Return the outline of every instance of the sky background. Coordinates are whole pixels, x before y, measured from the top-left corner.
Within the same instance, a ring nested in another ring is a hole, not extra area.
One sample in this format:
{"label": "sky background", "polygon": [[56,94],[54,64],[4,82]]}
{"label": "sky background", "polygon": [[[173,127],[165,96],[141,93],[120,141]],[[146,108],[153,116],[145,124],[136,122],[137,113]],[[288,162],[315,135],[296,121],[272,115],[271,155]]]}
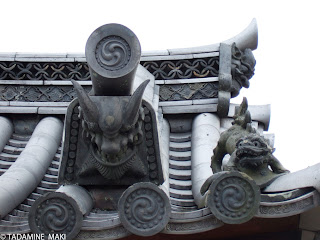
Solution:
{"label": "sky background", "polygon": [[256,1],[235,0],[212,1],[165,0],[159,1],[119,1],[97,1],[93,0],[89,1],[60,0],[52,1],[12,1],[3,0],[1,4],[0,20],[1,24],[0,43],[0,52],[71,53],[84,53],[85,45],[90,34],[101,25],[108,23],[120,23],[130,28],[139,38],[143,51],[177,48],[193,47],[221,42],[238,34],[250,23],[253,18],[257,20],[259,32],[258,48],[254,53],[257,63],[254,77],[250,80],[251,84],[250,89],[244,89],[238,97],[233,99],[233,103],[240,103],[243,96],[247,97],[250,105],[271,104],[271,121],[269,132],[275,133],[275,155],[289,170],[294,171],[313,165],[320,162],[319,150],[320,148],[319,99],[320,81],[319,77],[320,63],[320,26],[319,1]]}

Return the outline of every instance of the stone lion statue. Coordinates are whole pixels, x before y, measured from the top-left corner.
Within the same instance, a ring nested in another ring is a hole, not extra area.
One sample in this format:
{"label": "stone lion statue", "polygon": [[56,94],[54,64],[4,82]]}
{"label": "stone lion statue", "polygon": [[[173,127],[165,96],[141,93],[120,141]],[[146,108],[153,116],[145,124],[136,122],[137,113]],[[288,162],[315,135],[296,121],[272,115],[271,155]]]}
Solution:
{"label": "stone lion statue", "polygon": [[[250,113],[248,110],[248,103],[246,98],[244,98],[237,113],[234,116],[233,126],[221,134],[220,138],[211,158],[211,166],[213,173],[224,171],[240,171],[245,173],[255,180],[260,187],[264,187],[280,175],[289,172],[273,154],[275,149],[270,146],[269,141],[259,134],[251,125],[252,122]],[[222,160],[226,154],[230,154],[230,158],[226,165],[222,167]]]}

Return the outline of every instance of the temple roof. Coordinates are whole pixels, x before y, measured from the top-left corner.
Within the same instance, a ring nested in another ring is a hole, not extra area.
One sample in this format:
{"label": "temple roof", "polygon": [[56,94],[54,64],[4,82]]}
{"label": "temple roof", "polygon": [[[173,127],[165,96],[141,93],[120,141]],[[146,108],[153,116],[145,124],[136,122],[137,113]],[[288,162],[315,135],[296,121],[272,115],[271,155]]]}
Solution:
{"label": "temple roof", "polygon": [[[168,223],[161,234],[194,234],[216,229],[212,234],[233,227],[216,218],[208,206],[201,205],[204,198],[197,192],[205,180],[212,174],[210,166],[214,139],[231,126],[238,105],[230,104],[231,91],[228,98],[221,98],[223,90],[221,84],[223,80],[221,64],[222,48],[235,42],[240,50],[248,48],[254,50],[257,46],[257,31],[256,22],[254,19],[247,29],[235,37],[222,43],[200,47],[183,49],[171,49],[163,51],[142,52],[141,60],[135,79],[134,91],[145,78],[151,80],[142,99],[151,104],[156,113],[163,172],[165,180],[161,188],[170,198],[171,215]],[[92,84],[88,66],[84,54],[44,54],[2,53],[0,59],[0,126],[2,134],[0,138],[0,212],[0,233],[30,233],[28,220],[30,208],[36,200],[59,189],[58,178],[63,150],[64,120],[69,104],[77,96],[70,80],[76,80],[88,93],[91,89]],[[298,228],[314,235],[320,229],[318,225],[308,228],[315,217],[309,210],[319,207],[318,181],[313,181],[317,171],[316,167],[294,175],[290,174],[280,177],[262,193],[259,208],[253,219],[246,224],[250,226],[256,226],[271,219],[277,219],[286,218],[292,225],[283,225],[283,230],[279,227],[278,231],[289,231],[296,232]],[[93,238],[112,239],[125,237],[131,234],[123,225],[117,212],[92,209],[84,218],[77,239]],[[270,105],[249,106],[254,128],[273,143],[273,136],[264,132],[268,130],[270,119]],[[296,175],[309,177],[295,187],[294,180]],[[214,134],[207,139],[210,130]],[[202,144],[206,148],[197,149]],[[254,234],[264,231],[261,229]]]}

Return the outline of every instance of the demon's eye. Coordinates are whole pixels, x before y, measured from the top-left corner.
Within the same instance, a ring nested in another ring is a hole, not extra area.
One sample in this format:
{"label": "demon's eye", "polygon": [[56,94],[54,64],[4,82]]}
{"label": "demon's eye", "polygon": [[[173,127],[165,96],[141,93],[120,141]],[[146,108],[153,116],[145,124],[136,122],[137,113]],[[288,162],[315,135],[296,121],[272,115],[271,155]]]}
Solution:
{"label": "demon's eye", "polygon": [[253,145],[256,147],[260,147],[261,145],[262,144],[258,141],[253,141]]}
{"label": "demon's eye", "polygon": [[238,148],[239,147],[242,147],[243,145],[243,140],[241,138],[237,143]]}

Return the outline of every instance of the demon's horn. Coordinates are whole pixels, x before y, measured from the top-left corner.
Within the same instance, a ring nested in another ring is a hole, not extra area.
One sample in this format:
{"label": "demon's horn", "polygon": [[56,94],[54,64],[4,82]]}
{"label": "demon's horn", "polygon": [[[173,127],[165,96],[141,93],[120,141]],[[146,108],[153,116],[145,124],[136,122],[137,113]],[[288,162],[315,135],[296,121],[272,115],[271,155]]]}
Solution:
{"label": "demon's horn", "polygon": [[126,107],[126,116],[125,125],[127,126],[131,126],[136,122],[138,114],[142,99],[143,94],[147,85],[150,81],[151,80],[146,80],[139,86],[131,97],[129,102]]}
{"label": "demon's horn", "polygon": [[78,96],[80,107],[81,107],[84,118],[88,124],[92,125],[96,125],[98,122],[98,118],[97,120],[98,114],[98,110],[96,106],[91,100],[90,98],[81,85],[77,82],[73,80],[71,80],[71,81]]}
{"label": "demon's horn", "polygon": [[243,100],[241,104],[240,105],[239,112],[239,116],[244,115],[246,112],[248,108],[248,102],[246,97],[243,97]]}

